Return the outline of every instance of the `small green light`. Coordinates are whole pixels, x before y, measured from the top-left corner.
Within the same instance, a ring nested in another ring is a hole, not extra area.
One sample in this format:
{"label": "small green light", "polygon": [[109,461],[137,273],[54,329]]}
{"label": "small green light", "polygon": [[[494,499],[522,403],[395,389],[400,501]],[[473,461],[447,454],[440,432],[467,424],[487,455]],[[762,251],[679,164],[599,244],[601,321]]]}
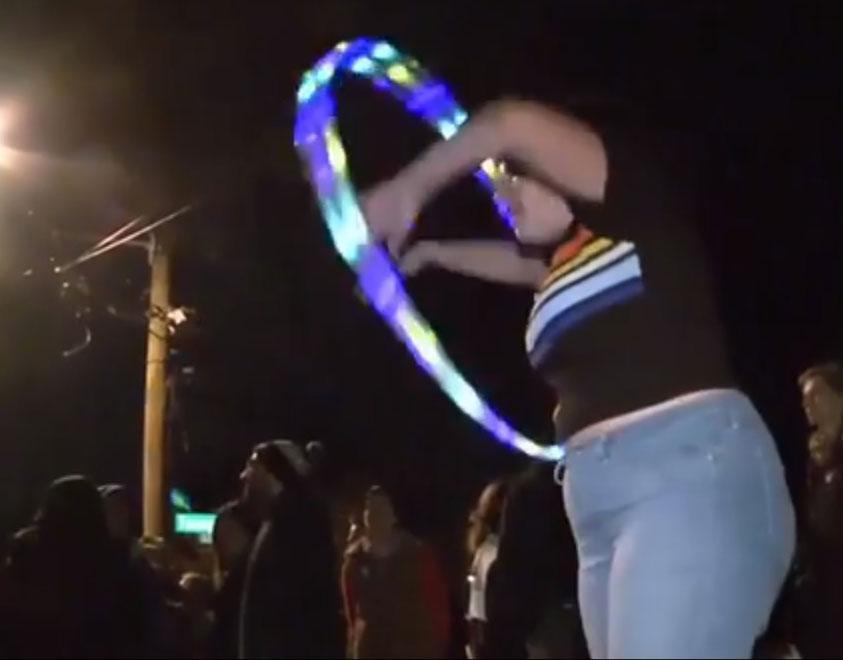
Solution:
{"label": "small green light", "polygon": [[170,492],[170,502],[173,507],[185,511],[190,511],[192,507],[189,499],[185,492],[179,489],[172,489]]}

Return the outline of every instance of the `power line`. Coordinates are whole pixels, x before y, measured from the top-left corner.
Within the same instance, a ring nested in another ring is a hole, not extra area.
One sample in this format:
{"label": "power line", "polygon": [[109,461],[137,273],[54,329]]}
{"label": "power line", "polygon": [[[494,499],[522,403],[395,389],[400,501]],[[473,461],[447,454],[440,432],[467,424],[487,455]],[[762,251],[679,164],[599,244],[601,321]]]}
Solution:
{"label": "power line", "polygon": [[[176,211],[138,230],[111,242],[107,242],[107,238],[99,243],[106,243],[99,248],[95,247],[90,249],[75,259],[61,266],[56,267],[53,271],[57,274],[61,274],[90,260],[107,253],[132,241],[148,233],[193,209],[193,205],[185,205]],[[120,232],[127,228],[121,228]]]}

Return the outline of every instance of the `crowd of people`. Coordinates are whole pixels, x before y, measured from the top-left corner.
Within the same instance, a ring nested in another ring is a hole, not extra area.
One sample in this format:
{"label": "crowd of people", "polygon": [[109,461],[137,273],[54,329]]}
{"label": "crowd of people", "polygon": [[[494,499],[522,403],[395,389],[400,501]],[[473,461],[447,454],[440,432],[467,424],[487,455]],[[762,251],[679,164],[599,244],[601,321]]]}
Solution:
{"label": "crowd of people", "polygon": [[[12,536],[0,575],[0,653],[5,657],[360,658],[451,658],[457,639],[465,639],[464,657],[574,658],[588,655],[579,612],[577,547],[567,522],[553,465],[535,463],[519,474],[494,480],[482,491],[467,520],[464,586],[449,584],[436,549],[401,526],[391,495],[379,485],[369,487],[351,520],[343,547],[337,547],[332,527],[329,498],[319,485],[316,445],[311,452],[288,440],[257,445],[243,470],[241,496],[218,509],[212,537],[212,562],[166,560],[161,549],[143,543],[133,532],[133,506],[128,491],[119,485],[97,486],[83,476],[64,476],[51,484],[32,524]],[[769,631],[756,650],[763,657],[839,657],[843,649],[839,618],[843,609],[843,524],[843,366],[832,362],[809,368],[799,379],[806,418],[812,430],[808,440],[809,466],[797,556]],[[464,613],[451,612],[456,589],[465,604]],[[464,631],[453,625],[463,619]]]}

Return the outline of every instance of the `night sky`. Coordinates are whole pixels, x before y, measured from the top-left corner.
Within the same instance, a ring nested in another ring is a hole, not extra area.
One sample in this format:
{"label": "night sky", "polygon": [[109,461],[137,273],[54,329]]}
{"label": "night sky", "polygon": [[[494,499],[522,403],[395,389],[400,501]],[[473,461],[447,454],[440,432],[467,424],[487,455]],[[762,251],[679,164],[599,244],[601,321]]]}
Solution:
{"label": "night sky", "polygon": [[[176,242],[174,302],[198,309],[198,326],[175,341],[175,402],[172,424],[172,478],[202,509],[217,505],[235,493],[237,472],[253,443],[276,436],[326,442],[334,486],[345,493],[372,478],[392,490],[409,525],[424,534],[459,529],[469,501],[486,480],[523,464],[468,421],[414,365],[376,316],[354,294],[353,278],[332,250],[291,143],[298,75],[339,40],[365,35],[386,37],[449,82],[469,110],[500,95],[523,95],[662,132],[675,139],[677,184],[694,200],[711,252],[740,379],[774,430],[795,484],[800,480],[805,432],[794,378],[810,362],[840,354],[843,247],[841,221],[841,29],[831,3],[607,2],[525,2],[494,10],[488,2],[391,3],[104,0],[84,2],[4,0],[0,5],[0,106],[8,99],[20,110],[5,142],[28,155],[25,165],[0,174],[0,531],[25,522],[49,480],[71,471],[139,487],[147,267],[142,250],[122,249],[81,268],[91,295],[60,298],[48,259],[69,259],[137,213],[160,214],[192,201],[197,210],[171,231]],[[552,399],[526,365],[521,337],[530,294],[431,272],[410,287],[459,365],[516,426],[548,439]],[[390,174],[433,138],[388,100],[352,81],[339,90],[340,126],[359,188]],[[425,216],[425,234],[471,236],[501,233],[487,199],[467,181],[450,188]],[[60,355],[84,334],[73,314],[81,303],[91,306],[92,346],[69,359]]]}

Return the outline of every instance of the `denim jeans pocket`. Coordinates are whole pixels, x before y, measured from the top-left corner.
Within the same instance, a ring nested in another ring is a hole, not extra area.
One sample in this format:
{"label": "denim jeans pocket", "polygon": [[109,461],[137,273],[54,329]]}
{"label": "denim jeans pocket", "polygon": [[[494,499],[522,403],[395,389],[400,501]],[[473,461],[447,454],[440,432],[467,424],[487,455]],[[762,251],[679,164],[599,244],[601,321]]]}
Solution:
{"label": "denim jeans pocket", "polygon": [[709,408],[672,421],[643,443],[647,446],[629,457],[630,469],[652,473],[648,480],[658,482],[661,486],[658,490],[714,484],[722,470],[723,462],[727,457],[732,429],[727,415],[720,408]]}
{"label": "denim jeans pocket", "polygon": [[747,399],[731,397],[725,400],[668,412],[626,429],[620,429],[597,437],[585,447],[573,451],[568,458],[566,487],[572,508],[583,514],[612,510],[663,495],[667,491],[706,488],[711,490],[741,488],[741,482],[758,484],[762,476],[760,465],[765,465],[765,475],[773,472],[780,463],[765,425]]}

